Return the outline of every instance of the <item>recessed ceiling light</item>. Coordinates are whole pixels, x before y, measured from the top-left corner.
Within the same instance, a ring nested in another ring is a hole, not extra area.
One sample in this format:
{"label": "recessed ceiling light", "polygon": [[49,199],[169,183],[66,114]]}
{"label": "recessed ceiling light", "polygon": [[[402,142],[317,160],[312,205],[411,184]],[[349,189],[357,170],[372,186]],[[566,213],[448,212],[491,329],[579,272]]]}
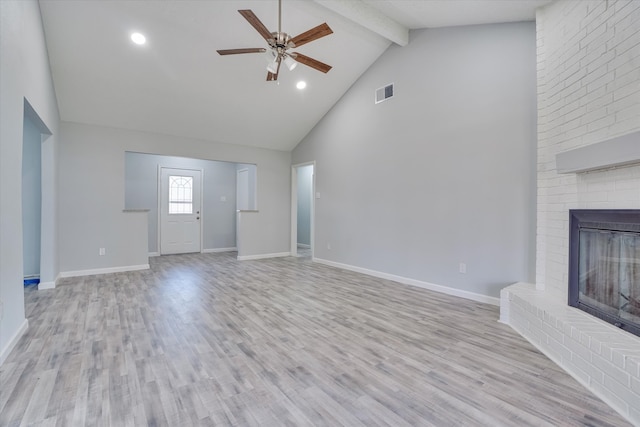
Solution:
{"label": "recessed ceiling light", "polygon": [[131,39],[135,44],[142,45],[146,43],[146,38],[143,34],[139,33],[136,32],[136,33],[131,34]]}
{"label": "recessed ceiling light", "polygon": [[305,88],[307,84],[306,83],[305,81],[299,81],[296,85],[297,88],[301,90]]}

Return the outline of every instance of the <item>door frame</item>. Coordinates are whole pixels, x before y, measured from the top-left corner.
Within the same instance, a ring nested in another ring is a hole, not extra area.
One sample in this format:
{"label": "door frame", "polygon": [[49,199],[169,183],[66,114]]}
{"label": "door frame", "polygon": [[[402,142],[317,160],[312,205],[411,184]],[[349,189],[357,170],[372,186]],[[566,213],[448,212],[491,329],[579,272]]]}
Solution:
{"label": "door frame", "polygon": [[[238,185],[240,173],[245,172],[247,173],[247,184],[248,182],[249,170],[246,166],[241,169],[237,169],[236,172],[236,210],[240,210],[238,206],[239,202],[238,191],[239,193],[239,185]],[[248,188],[245,190],[248,192]],[[247,195],[247,200],[248,198],[248,194]]]}
{"label": "door frame", "polygon": [[200,168],[194,168],[174,167],[166,165],[158,164],[157,173],[157,213],[158,217],[157,222],[157,244],[158,254],[162,256],[161,235],[161,228],[162,215],[161,211],[162,207],[162,169],[168,169],[192,171],[196,171],[200,172],[200,222],[199,220],[200,244],[199,253],[202,253],[203,249],[203,224],[205,219],[204,210],[204,190],[203,186],[204,180],[204,170]]}
{"label": "door frame", "polygon": [[[53,134],[37,112],[26,98],[23,98],[23,107],[21,131],[20,148],[22,153],[24,141],[24,120],[27,116],[36,126],[40,132],[41,146],[41,162],[40,167],[41,179],[40,252],[39,279],[38,290],[51,289],[56,288],[56,279],[59,274],[57,251],[53,250],[58,241],[55,224],[56,216],[55,186],[57,181],[55,171],[55,164],[53,144],[51,137]],[[24,281],[24,267],[20,273]],[[23,237],[21,228],[20,232],[22,241]]]}
{"label": "door frame", "polygon": [[290,248],[291,256],[297,256],[297,196],[298,184],[297,180],[298,176],[298,168],[311,165],[313,167],[311,197],[310,220],[310,242],[312,258],[314,260],[315,232],[316,182],[316,173],[317,169],[315,160],[313,161],[305,162],[292,165],[291,180],[291,233]]}

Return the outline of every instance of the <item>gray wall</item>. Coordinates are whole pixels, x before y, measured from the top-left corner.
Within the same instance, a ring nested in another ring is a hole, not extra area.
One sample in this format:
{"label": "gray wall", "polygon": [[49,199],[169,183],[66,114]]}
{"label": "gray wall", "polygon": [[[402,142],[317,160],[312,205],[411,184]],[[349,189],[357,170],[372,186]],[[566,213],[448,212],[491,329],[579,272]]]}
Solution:
{"label": "gray wall", "polygon": [[[292,153],[293,164],[316,160],[316,190],[322,194],[316,201],[315,256],[322,259],[489,296],[497,297],[501,288],[513,282],[533,280],[534,270],[536,91],[535,23],[515,23],[413,31],[407,47],[391,46],[353,86]],[[375,106],[374,90],[392,82],[395,86],[395,97]],[[459,262],[467,263],[467,274],[459,273]]]}
{"label": "gray wall", "polygon": [[248,210],[258,210],[257,201],[257,169],[256,165],[252,164],[245,164],[241,163],[236,166],[237,171],[247,169],[248,173],[248,195],[249,203]]}
{"label": "gray wall", "polygon": [[[229,248],[235,247],[236,219],[236,164],[234,163],[195,159],[180,157],[127,152],[125,156],[125,209],[149,209],[148,225],[149,245],[149,253],[159,253],[158,236],[158,166],[177,168],[198,169],[203,170],[203,198],[202,202],[203,250]],[[224,197],[225,201],[220,200]]]}
{"label": "gray wall", "polygon": [[297,168],[297,244],[310,245],[311,215],[313,164]]}
{"label": "gray wall", "polygon": [[40,270],[41,211],[41,133],[36,123],[25,114],[23,126],[22,186],[22,217],[23,239],[23,266],[24,276],[39,276]]}
{"label": "gray wall", "polygon": [[[260,242],[260,248],[267,253],[288,252],[290,239],[290,153],[235,145],[105,127],[62,122],[60,126],[61,137],[60,154],[60,217],[59,221],[60,243],[60,268],[62,272],[138,265],[144,262],[137,251],[129,251],[130,240],[127,232],[131,227],[129,216],[121,212],[125,205],[125,151],[212,160],[256,164],[260,172],[258,181],[259,231],[254,237]],[[99,247],[106,247],[106,256],[98,256]],[[147,242],[143,254],[147,254]]]}
{"label": "gray wall", "polygon": [[42,143],[42,178],[41,281],[52,283],[58,275],[57,234],[55,226],[57,219],[57,185],[56,160],[58,148],[58,127],[59,119],[55,94],[52,83],[38,3],[34,0],[1,0],[0,5],[0,98],[0,217],[0,298],[3,303],[3,315],[0,321],[0,362],[7,356],[10,345],[19,337],[20,332],[27,324],[24,307],[23,273],[22,198],[21,178],[23,119],[25,112],[25,99],[28,101],[52,135]]}

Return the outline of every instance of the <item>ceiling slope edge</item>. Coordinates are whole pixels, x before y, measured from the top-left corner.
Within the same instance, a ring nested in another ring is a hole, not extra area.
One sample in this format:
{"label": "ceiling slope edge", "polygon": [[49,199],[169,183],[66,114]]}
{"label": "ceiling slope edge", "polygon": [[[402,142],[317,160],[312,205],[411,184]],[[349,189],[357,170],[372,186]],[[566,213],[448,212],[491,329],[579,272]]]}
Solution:
{"label": "ceiling slope edge", "polygon": [[409,41],[409,29],[390,18],[375,8],[366,4],[360,0],[313,0],[317,3],[328,9],[373,32],[401,46],[406,46]]}

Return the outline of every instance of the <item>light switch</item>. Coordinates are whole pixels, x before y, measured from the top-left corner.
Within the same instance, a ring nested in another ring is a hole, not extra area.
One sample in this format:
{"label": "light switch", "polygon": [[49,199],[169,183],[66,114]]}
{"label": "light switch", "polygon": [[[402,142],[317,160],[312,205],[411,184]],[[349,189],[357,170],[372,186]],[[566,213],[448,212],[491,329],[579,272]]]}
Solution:
{"label": "light switch", "polygon": [[320,199],[320,192],[316,192],[316,199]]}

